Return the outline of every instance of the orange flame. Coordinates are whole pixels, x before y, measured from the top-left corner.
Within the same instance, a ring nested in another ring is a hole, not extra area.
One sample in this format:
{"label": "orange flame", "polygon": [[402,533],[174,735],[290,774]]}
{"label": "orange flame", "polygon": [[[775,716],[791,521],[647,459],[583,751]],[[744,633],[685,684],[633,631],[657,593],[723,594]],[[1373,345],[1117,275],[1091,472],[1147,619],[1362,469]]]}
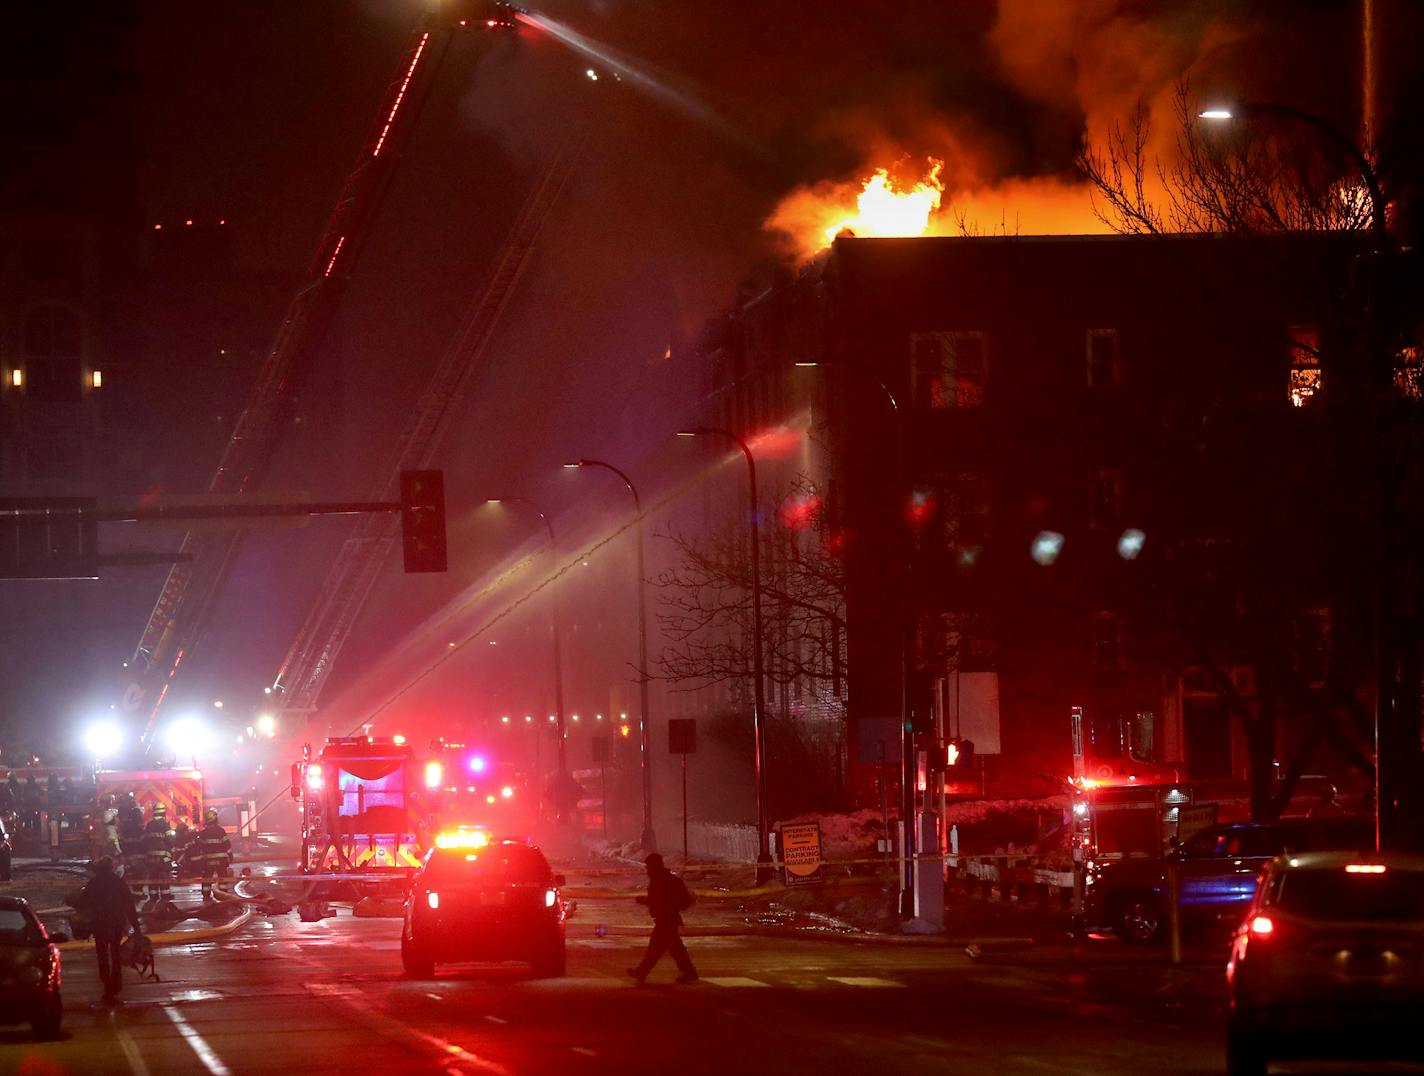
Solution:
{"label": "orange flame", "polygon": [[1108,230],[1093,212],[1091,197],[1085,186],[1051,177],[1009,179],[986,184],[971,174],[945,184],[943,160],[928,156],[924,174],[912,184],[898,183],[888,168],[876,168],[864,182],[824,182],[796,189],[782,199],[765,223],[766,228],[783,236],[799,261],[807,261],[830,246],[838,235],[848,232],[858,237],[903,237],[966,234],[1092,234]]}
{"label": "orange flame", "polygon": [[891,178],[887,169],[876,169],[872,177],[865,182],[856,200],[856,210],[826,224],[822,230],[827,246],[844,230],[865,237],[911,237],[925,234],[929,227],[931,215],[939,209],[944,186],[939,178],[944,162],[930,157],[928,174],[908,189],[902,188]]}

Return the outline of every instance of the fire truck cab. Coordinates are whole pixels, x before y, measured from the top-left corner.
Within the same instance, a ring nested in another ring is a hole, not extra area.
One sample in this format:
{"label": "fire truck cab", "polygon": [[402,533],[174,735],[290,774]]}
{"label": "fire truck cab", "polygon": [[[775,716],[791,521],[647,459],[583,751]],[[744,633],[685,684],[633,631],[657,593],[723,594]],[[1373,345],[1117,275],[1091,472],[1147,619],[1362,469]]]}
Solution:
{"label": "fire truck cab", "polygon": [[393,879],[415,875],[431,842],[432,825],[425,795],[424,766],[401,737],[330,737],[316,753],[306,744],[302,760],[293,765],[291,793],[302,809],[300,870],[310,874],[389,874]]}

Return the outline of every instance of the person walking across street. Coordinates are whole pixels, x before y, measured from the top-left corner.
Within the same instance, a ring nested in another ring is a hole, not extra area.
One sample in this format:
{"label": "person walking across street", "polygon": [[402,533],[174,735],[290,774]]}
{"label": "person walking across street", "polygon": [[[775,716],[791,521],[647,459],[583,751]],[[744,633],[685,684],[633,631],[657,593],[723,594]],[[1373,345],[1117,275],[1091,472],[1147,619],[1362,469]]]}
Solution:
{"label": "person walking across street", "polygon": [[209,806],[204,813],[205,827],[199,831],[194,846],[196,851],[197,865],[201,877],[202,894],[204,902],[214,900],[213,881],[226,875],[232,857],[230,840],[219,820],[218,810]]}
{"label": "person walking across street", "polygon": [[635,967],[626,970],[640,985],[665,953],[671,955],[679,970],[676,983],[689,983],[697,980],[698,974],[678,933],[683,921],[680,913],[691,906],[692,898],[684,883],[665,867],[661,854],[651,853],[645,860],[649,881],[647,894],[636,898],[637,902],[646,905],[654,923],[647,950],[641,962]]}
{"label": "person walking across street", "polygon": [[131,891],[115,872],[112,857],[102,856],[95,861],[96,874],[73,900],[74,905],[86,911],[91,920],[100,977],[104,987],[103,1002],[111,1002],[117,999],[122,987],[122,969],[119,953],[121,943],[130,930],[140,931],[140,923]]}

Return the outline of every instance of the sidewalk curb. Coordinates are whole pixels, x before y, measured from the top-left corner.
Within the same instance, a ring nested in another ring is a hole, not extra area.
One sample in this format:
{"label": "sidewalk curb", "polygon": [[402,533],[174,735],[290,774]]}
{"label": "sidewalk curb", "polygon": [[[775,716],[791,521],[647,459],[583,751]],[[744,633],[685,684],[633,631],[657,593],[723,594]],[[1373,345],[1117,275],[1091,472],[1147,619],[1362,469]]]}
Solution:
{"label": "sidewalk curb", "polygon": [[[149,935],[150,941],[154,946],[205,940],[230,934],[246,924],[252,917],[251,908],[244,908],[243,912],[233,920],[220,926],[200,928],[189,930],[161,932]],[[93,938],[84,940],[73,940],[58,944],[57,948],[63,952],[94,948]]]}

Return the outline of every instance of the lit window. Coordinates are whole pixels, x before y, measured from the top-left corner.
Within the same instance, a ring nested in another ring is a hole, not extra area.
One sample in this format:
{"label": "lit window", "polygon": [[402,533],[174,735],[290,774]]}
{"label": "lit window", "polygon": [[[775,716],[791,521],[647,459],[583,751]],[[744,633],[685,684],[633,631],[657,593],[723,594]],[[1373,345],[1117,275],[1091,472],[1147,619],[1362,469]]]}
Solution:
{"label": "lit window", "polygon": [[1396,391],[1400,396],[1417,401],[1424,397],[1424,347],[1410,346],[1402,349],[1396,354],[1394,370],[1394,382]]}
{"label": "lit window", "polygon": [[102,387],[103,383],[103,376],[102,371],[96,369],[91,372],[91,384],[93,388],[97,389]]}
{"label": "lit window", "polygon": [[980,332],[934,332],[911,334],[911,350],[914,402],[920,408],[941,409],[978,406],[983,403],[987,379],[987,334]]}
{"label": "lit window", "polygon": [[1300,325],[1289,327],[1290,355],[1289,400],[1294,407],[1303,407],[1322,389],[1322,378],[1320,364],[1319,330],[1316,326]]}
{"label": "lit window", "polygon": [[18,388],[23,387],[24,381],[23,371],[18,368],[10,370],[10,384],[14,387]]}
{"label": "lit window", "polygon": [[1117,385],[1119,380],[1119,358],[1118,333],[1116,329],[1093,329],[1088,331],[1086,342],[1086,363],[1087,383],[1089,387],[1109,387]]}

